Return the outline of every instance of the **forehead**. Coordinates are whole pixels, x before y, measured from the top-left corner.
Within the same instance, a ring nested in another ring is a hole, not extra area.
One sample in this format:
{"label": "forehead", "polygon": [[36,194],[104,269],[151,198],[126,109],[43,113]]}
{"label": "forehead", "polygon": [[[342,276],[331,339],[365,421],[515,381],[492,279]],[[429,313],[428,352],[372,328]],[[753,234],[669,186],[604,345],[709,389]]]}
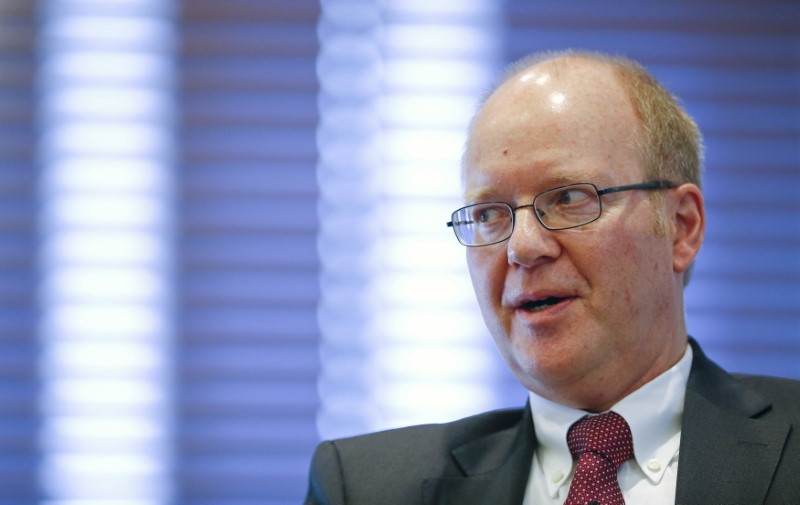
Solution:
{"label": "forehead", "polygon": [[504,83],[490,96],[473,121],[464,161],[464,181],[467,194],[534,183],[540,187],[584,180],[588,177],[612,179],[629,175],[636,178],[637,174],[625,174],[631,167],[640,172],[635,146],[639,125],[631,102],[613,71],[606,64],[582,62],[546,62],[519,73]]}

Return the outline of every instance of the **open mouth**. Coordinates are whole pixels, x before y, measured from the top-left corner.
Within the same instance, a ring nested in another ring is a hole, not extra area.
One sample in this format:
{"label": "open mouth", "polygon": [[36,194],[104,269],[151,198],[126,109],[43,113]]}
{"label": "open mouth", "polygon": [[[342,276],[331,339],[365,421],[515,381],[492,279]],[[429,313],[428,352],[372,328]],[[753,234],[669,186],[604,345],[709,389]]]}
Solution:
{"label": "open mouth", "polygon": [[548,297],[543,299],[527,301],[519,307],[523,310],[533,312],[540,311],[555,305],[564,301],[568,299],[568,297]]}

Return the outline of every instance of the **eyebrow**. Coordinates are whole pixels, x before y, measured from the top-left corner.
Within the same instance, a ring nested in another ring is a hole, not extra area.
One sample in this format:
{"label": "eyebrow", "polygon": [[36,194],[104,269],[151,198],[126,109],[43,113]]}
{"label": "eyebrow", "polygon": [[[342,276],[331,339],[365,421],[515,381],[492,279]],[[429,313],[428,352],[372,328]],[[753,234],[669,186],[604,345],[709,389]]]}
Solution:
{"label": "eyebrow", "polygon": [[[574,172],[556,174],[544,180],[541,184],[543,188],[535,193],[537,194],[550,189],[568,184],[584,182],[592,182]],[[497,192],[494,187],[489,186],[477,189],[479,190],[467,192],[464,195],[464,202],[471,202],[506,201],[497,196]],[[604,177],[600,177],[598,183],[607,185],[608,181]]]}

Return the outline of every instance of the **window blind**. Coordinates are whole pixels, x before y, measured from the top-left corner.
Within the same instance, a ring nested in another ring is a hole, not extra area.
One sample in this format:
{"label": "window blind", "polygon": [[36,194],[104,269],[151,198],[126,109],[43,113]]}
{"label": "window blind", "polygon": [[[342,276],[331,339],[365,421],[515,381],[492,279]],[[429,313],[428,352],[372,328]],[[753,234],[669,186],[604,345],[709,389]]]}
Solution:
{"label": "window blind", "polygon": [[47,504],[90,503],[153,505],[169,503],[171,496],[171,317],[172,291],[171,282],[171,159],[173,151],[173,19],[169,0],[126,2],[47,0],[40,3],[37,121],[40,126],[37,155],[40,164],[39,269],[38,301],[41,305],[38,333],[42,348],[39,358],[41,392],[38,423],[42,460],[38,479]]}
{"label": "window blind", "polygon": [[36,308],[36,206],[34,202],[36,193],[35,152],[35,81],[36,17],[35,3],[24,0],[10,0],[0,4],[0,503],[32,503],[41,497],[37,484],[36,473],[39,462],[38,445],[37,400],[38,388],[36,363],[38,347],[35,329],[37,315]]}
{"label": "window blind", "polygon": [[507,4],[507,60],[513,60],[533,51],[574,47],[624,54],[646,65],[672,92],[679,96],[704,133],[707,150],[704,191],[707,202],[708,224],[706,240],[697,262],[694,278],[686,291],[689,331],[702,343],[709,354],[731,370],[800,377],[800,186],[800,23],[800,5],[794,2],[742,0],[731,2],[717,0],[654,2],[620,1],[599,5],[589,1],[568,2],[510,0]]}
{"label": "window blind", "polygon": [[[523,2],[284,0],[186,0],[179,5],[161,1],[5,0],[0,7],[0,341],[0,503],[54,503],[94,498],[105,503],[286,504],[300,501],[317,432],[331,436],[426,420],[447,419],[495,404],[520,404],[520,389],[496,356],[473,302],[460,248],[442,223],[458,201],[457,158],[473,100],[502,63],[537,49],[580,47],[623,53],[643,62],[684,100],[706,134],[709,232],[688,297],[690,329],[713,356],[732,369],[797,376],[800,264],[797,260],[800,146],[800,7],[792,2],[719,1]],[[104,310],[122,303],[130,319],[65,317],[82,305]],[[94,48],[115,53],[94,66],[81,56]],[[99,137],[68,134],[78,124],[100,126]],[[134,221],[110,222],[121,213],[92,210],[126,207]],[[108,74],[143,71],[133,82]],[[173,73],[173,40],[180,49],[177,72]],[[175,106],[180,135],[170,136]],[[430,399],[453,398],[449,406]]]}
{"label": "window blind", "polygon": [[[328,438],[414,423],[446,420],[501,404],[493,388],[505,370],[494,352],[471,291],[461,247],[443,223],[460,202],[459,160],[465,138],[465,129],[478,96],[496,70],[500,54],[499,21],[502,15],[498,2],[354,1],[324,1],[319,65],[320,85],[320,252],[322,259],[320,314],[322,337],[321,408],[318,421],[321,437]],[[524,393],[517,391],[514,404],[523,401]]]}
{"label": "window blind", "polygon": [[317,121],[315,60],[318,48],[316,26],[320,7],[315,0],[190,0],[182,3],[179,104],[181,113],[178,184],[179,227],[177,301],[180,310],[177,321],[177,381],[176,502],[184,505],[283,504],[298,503],[304,495],[310,457],[317,440],[315,414],[317,409],[318,337],[316,306],[318,295],[316,147],[315,132]]}

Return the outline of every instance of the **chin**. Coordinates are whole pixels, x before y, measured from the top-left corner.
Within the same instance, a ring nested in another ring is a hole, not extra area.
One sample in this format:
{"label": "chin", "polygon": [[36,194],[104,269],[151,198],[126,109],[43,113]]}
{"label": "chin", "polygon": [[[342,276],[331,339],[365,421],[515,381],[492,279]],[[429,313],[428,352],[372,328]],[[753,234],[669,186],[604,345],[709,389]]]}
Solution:
{"label": "chin", "polygon": [[534,386],[549,388],[555,388],[561,385],[577,382],[591,372],[595,367],[588,362],[588,356],[578,355],[554,349],[545,350],[532,348],[528,348],[523,352],[515,352],[508,362],[520,382],[528,388],[535,391]]}

